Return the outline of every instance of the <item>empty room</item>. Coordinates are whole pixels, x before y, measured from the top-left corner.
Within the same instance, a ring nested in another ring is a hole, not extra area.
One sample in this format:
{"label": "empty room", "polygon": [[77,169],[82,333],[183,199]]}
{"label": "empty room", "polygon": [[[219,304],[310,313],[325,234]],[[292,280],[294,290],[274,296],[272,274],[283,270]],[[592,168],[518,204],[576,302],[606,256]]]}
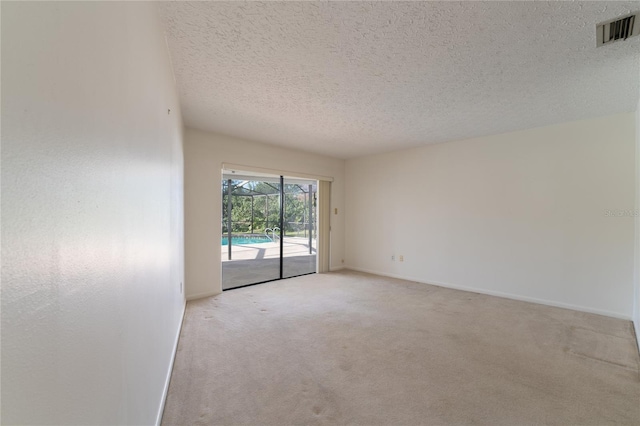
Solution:
{"label": "empty room", "polygon": [[25,2],[1,1],[1,19],[1,424],[11,425],[640,425],[640,1],[417,2],[206,2]]}

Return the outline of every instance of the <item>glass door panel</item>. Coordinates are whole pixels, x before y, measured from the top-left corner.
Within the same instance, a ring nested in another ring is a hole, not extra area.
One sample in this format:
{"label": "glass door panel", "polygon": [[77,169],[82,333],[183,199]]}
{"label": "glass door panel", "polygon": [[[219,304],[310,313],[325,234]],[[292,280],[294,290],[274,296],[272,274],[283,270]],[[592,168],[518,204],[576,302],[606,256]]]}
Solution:
{"label": "glass door panel", "polygon": [[263,176],[258,177],[244,176],[223,172],[222,187],[222,290],[274,280],[281,278],[280,251],[280,176],[271,177]]}
{"label": "glass door panel", "polygon": [[288,178],[284,178],[284,194],[282,244],[283,255],[282,259],[283,265],[283,278],[307,274],[316,272],[316,258],[317,224],[316,215],[317,185],[316,181]]}

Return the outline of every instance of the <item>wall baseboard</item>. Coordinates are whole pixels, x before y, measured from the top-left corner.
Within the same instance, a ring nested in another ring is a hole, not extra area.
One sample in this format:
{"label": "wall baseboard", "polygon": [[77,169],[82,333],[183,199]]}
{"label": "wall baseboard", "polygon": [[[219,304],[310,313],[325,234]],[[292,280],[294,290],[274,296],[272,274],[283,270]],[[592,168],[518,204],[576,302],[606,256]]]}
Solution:
{"label": "wall baseboard", "polygon": [[636,319],[632,321],[634,328],[636,339],[636,345],[637,343],[639,354],[640,352],[640,319],[636,318]]}
{"label": "wall baseboard", "polygon": [[220,292],[216,291],[208,291],[210,292],[196,293],[198,294],[189,295],[186,297],[186,301],[196,300],[197,299],[214,296],[220,294]]}
{"label": "wall baseboard", "polygon": [[[509,293],[472,287],[436,281],[432,281],[408,276],[403,276],[396,274],[391,274],[352,266],[347,269],[366,273],[404,280],[417,282],[425,284],[482,294],[515,300],[538,304],[584,312],[606,316],[631,321],[632,319],[630,316],[614,312],[561,302],[554,301],[545,299],[541,299]],[[636,327],[636,334],[638,332]]]}
{"label": "wall baseboard", "polygon": [[341,266],[337,267],[332,267],[330,268],[330,272],[333,272],[342,270],[346,268],[345,266]]}
{"label": "wall baseboard", "polygon": [[179,327],[178,328],[175,340],[172,354],[170,362],[163,392],[157,416],[155,424],[156,426],[160,426],[168,393],[170,382],[171,377],[176,356],[181,332],[183,324],[186,311],[186,300],[183,306],[182,313]]}

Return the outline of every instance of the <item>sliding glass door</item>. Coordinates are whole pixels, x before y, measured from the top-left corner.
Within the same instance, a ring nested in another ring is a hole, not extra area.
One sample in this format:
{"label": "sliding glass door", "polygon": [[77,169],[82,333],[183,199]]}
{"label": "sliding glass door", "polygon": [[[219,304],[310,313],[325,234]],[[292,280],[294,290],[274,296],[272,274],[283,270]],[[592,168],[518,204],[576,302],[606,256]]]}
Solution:
{"label": "sliding glass door", "polygon": [[317,182],[313,181],[235,171],[223,171],[222,188],[222,276],[223,290],[316,272],[316,220]]}

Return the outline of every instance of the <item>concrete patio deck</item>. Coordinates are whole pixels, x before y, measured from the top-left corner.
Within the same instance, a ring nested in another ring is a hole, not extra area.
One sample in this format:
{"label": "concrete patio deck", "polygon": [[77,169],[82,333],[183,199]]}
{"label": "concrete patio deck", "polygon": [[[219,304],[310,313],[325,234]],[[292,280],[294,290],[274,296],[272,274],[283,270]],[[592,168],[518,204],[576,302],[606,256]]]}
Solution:
{"label": "concrete patio deck", "polygon": [[[228,246],[222,246],[221,258],[222,262],[222,286],[223,290],[254,283],[277,279],[279,278],[279,260],[280,246],[279,242],[271,242],[237,245],[233,244],[231,249],[232,253],[232,260],[228,260]],[[309,254],[309,243],[308,238],[296,237],[284,237],[283,248],[283,277],[288,277],[310,273],[316,271],[316,240],[312,244],[312,254]]]}

